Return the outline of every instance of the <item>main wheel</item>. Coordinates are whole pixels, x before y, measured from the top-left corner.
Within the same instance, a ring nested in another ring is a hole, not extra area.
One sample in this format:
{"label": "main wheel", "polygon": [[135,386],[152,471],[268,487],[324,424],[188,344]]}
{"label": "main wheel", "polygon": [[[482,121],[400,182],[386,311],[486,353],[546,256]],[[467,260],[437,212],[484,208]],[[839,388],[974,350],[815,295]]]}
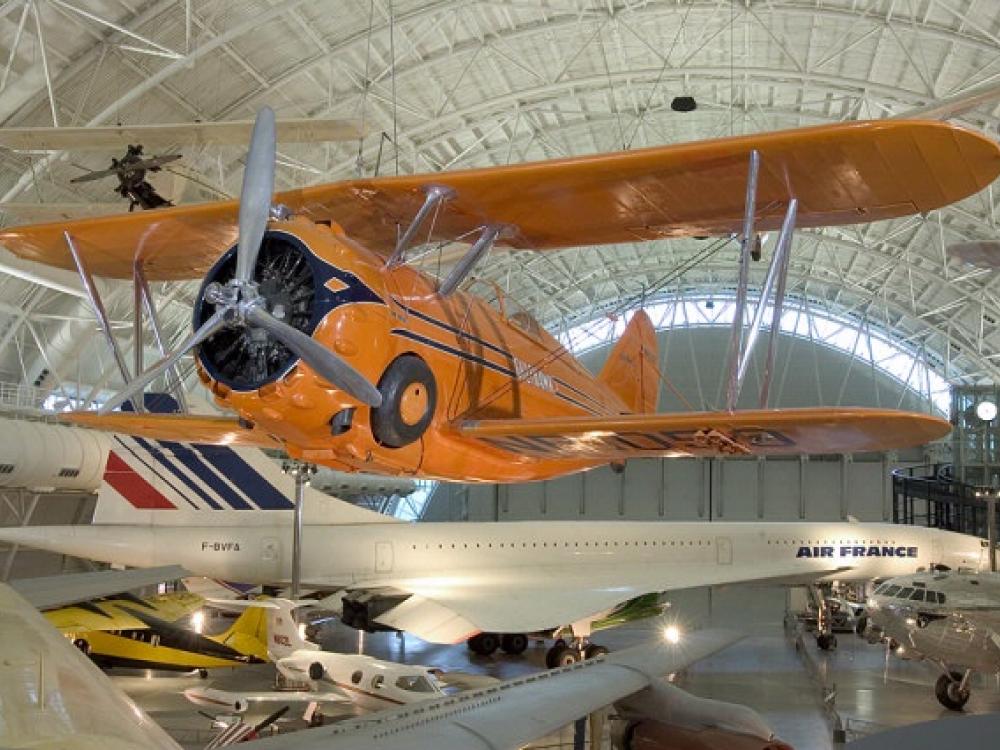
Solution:
{"label": "main wheel", "polygon": [[91,648],[89,642],[82,638],[78,638],[73,641],[73,645],[77,647],[84,655],[89,656],[91,652]]}
{"label": "main wheel", "polygon": [[589,644],[585,650],[585,659],[591,659],[600,656],[605,655],[609,653],[608,649],[602,646],[594,644]]}
{"label": "main wheel", "polygon": [[490,656],[496,651],[500,644],[500,639],[496,634],[484,632],[470,638],[467,643],[469,648],[478,655],[483,656]]}
{"label": "main wheel", "polygon": [[938,678],[935,687],[935,693],[938,700],[945,708],[955,711],[961,711],[969,699],[971,692],[968,688],[962,689],[960,687],[963,675],[958,672],[951,672],[950,676],[943,674]]}
{"label": "main wheel", "polygon": [[433,417],[436,405],[436,383],[432,372],[424,360],[415,355],[407,354],[397,358],[387,367],[378,384],[378,388],[382,396],[382,405],[371,410],[371,427],[374,437],[380,444],[393,448],[403,447],[419,439],[427,429]]}
{"label": "main wheel", "polygon": [[525,634],[506,634],[501,637],[500,646],[501,650],[510,655],[520,655],[525,651],[528,645],[528,640]]}
{"label": "main wheel", "polygon": [[564,645],[555,645],[546,653],[546,664],[549,669],[569,665],[576,663],[580,658],[579,651]]}
{"label": "main wheel", "polygon": [[837,647],[837,640],[835,634],[829,633],[831,634],[820,634],[816,639],[817,645],[821,650],[828,651],[834,651]]}

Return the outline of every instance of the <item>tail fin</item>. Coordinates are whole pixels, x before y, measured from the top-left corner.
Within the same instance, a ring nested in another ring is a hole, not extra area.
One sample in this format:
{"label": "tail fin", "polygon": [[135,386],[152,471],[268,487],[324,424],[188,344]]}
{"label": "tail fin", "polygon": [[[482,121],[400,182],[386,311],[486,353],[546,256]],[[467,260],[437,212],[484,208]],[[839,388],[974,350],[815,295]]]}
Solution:
{"label": "tail fin", "polygon": [[[133,524],[187,526],[210,523],[221,525],[274,524],[277,519],[274,514],[247,511],[286,511],[290,523],[294,492],[294,479],[282,473],[278,464],[258,449],[150,440],[116,434],[111,437],[103,480],[99,492],[93,520],[95,524]],[[306,486],[305,519],[307,523],[341,524],[391,522],[395,519],[331,497]],[[147,394],[146,408],[155,413],[168,413],[177,410],[176,400],[161,394]]]}
{"label": "tail fin", "polygon": [[237,651],[242,654],[252,656],[264,661],[268,660],[268,644],[267,617],[264,610],[260,607],[250,606],[237,619],[228,630],[213,639]]}
{"label": "tail fin", "polygon": [[618,396],[632,413],[650,413],[656,411],[659,391],[658,361],[658,346],[655,330],[647,314],[642,310],[637,310],[632,316],[623,334],[611,351],[598,377],[600,381]]}
{"label": "tail fin", "polygon": [[284,599],[270,599],[267,607],[268,653],[272,661],[276,661],[296,651],[305,650],[319,650],[319,645],[305,639],[300,627],[293,614],[295,609],[299,607],[300,603]]}

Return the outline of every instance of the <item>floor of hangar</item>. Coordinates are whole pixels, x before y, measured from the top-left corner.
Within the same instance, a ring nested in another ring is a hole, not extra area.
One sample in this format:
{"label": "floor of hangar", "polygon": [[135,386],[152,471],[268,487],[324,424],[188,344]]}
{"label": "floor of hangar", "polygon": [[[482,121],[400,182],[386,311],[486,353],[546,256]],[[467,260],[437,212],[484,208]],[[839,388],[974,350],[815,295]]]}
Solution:
{"label": "floor of hangar", "polygon": [[[884,648],[868,644],[849,633],[839,634],[839,649],[830,654],[817,650],[813,638],[806,636],[802,655],[782,628],[786,593],[780,588],[730,587],[677,593],[667,617],[688,629],[704,625],[737,628],[747,638],[694,666],[681,675],[678,684],[696,695],[745,704],[757,710],[782,738],[798,750],[826,750],[832,747],[832,724],[822,708],[817,674],[825,675],[827,683],[836,687],[835,709],[846,726],[860,734],[955,714],[940,707],[932,691],[938,673],[930,665],[891,658],[886,667]],[[202,748],[211,737],[209,721],[181,695],[187,687],[209,685],[229,690],[270,690],[273,668],[266,664],[214,672],[206,681],[192,675],[159,675],[123,670],[115,672],[115,681],[187,748]],[[533,644],[523,657],[511,657],[498,653],[488,658],[473,656],[464,645],[448,646],[429,644],[409,635],[363,634],[364,652],[380,658],[508,678],[544,669],[545,647]],[[646,621],[595,634],[594,641],[615,650],[658,636],[663,624]],[[1000,711],[1000,686],[992,676],[979,677],[966,710],[967,715]],[[359,633],[332,622],[321,630],[324,649],[346,652],[358,651]],[[282,724],[288,731],[305,726],[297,717]],[[572,748],[572,735],[563,732],[560,738]],[[350,708],[339,711],[345,716],[354,714]],[[546,740],[547,748],[559,746]]]}

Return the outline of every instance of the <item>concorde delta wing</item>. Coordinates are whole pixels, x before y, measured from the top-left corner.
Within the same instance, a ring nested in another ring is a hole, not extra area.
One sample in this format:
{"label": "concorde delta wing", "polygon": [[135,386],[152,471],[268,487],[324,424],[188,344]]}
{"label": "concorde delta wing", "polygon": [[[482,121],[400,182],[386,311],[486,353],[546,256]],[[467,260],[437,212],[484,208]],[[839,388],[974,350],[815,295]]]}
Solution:
{"label": "concorde delta wing", "polygon": [[0,747],[72,748],[76,750],[180,750],[179,746],[126,696],[83,654],[47,623],[32,605],[6,584],[0,584]]}
{"label": "concorde delta wing", "polygon": [[827,558],[810,559],[794,558],[784,562],[755,565],[677,565],[667,568],[638,564],[597,565],[583,563],[491,571],[453,571],[447,574],[433,573],[380,581],[369,586],[362,581],[350,588],[357,589],[389,587],[412,596],[376,618],[379,623],[402,629],[432,642],[459,642],[478,631],[505,633],[544,630],[585,619],[640,595],[701,586],[746,582],[792,583],[811,580],[846,569],[843,561]]}
{"label": "concorde delta wing", "polygon": [[639,691],[663,675],[683,669],[739,640],[739,635],[724,631],[703,631],[690,634],[678,644],[657,643],[645,645],[481,689],[417,704],[410,708],[371,714],[363,719],[266,740],[253,744],[260,750],[393,750],[432,748],[436,750],[503,750],[516,748],[548,734],[593,711]]}

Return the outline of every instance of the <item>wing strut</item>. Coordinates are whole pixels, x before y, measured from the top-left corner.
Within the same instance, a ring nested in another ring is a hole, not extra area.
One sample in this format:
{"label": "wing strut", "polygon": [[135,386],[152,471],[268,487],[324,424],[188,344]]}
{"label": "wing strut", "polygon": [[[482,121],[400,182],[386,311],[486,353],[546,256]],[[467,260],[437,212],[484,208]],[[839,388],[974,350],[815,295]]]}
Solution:
{"label": "wing strut", "polygon": [[[128,383],[131,379],[125,359],[112,330],[102,299],[91,274],[69,231],[63,231],[64,238],[80,276],[82,284],[113,355],[124,382]],[[141,393],[139,399],[132,399],[133,409],[138,413],[143,410]]]}
{"label": "wing strut", "polygon": [[488,224],[482,231],[479,237],[441,283],[438,289],[439,296],[446,297],[451,295],[466,278],[481,258],[490,250],[501,231],[500,227]]}
{"label": "wing strut", "polygon": [[742,333],[744,312],[746,304],[751,244],[754,240],[754,227],[760,159],[759,150],[753,149],[750,154],[742,237],[740,246],[739,269],[736,303],[732,325],[729,352],[726,410],[732,412],[735,408],[739,393],[738,368],[743,349]]}
{"label": "wing strut", "polygon": [[387,267],[391,268],[404,263],[405,255],[416,233],[431,212],[454,195],[454,190],[445,186],[437,185],[426,187],[424,203],[414,216],[406,230],[398,240],[394,250],[387,263]]}
{"label": "wing strut", "polygon": [[751,150],[748,175],[744,219],[740,247],[738,286],[728,354],[728,375],[726,397],[726,412],[735,411],[753,352],[759,335],[767,301],[774,290],[775,299],[773,304],[768,346],[759,399],[761,408],[766,408],[772,375],[777,337],[779,330],[793,235],[798,211],[798,198],[790,199],[772,257],[746,337],[743,334],[744,313],[746,308],[749,277],[749,263],[755,238],[754,230],[760,159],[759,151]]}

